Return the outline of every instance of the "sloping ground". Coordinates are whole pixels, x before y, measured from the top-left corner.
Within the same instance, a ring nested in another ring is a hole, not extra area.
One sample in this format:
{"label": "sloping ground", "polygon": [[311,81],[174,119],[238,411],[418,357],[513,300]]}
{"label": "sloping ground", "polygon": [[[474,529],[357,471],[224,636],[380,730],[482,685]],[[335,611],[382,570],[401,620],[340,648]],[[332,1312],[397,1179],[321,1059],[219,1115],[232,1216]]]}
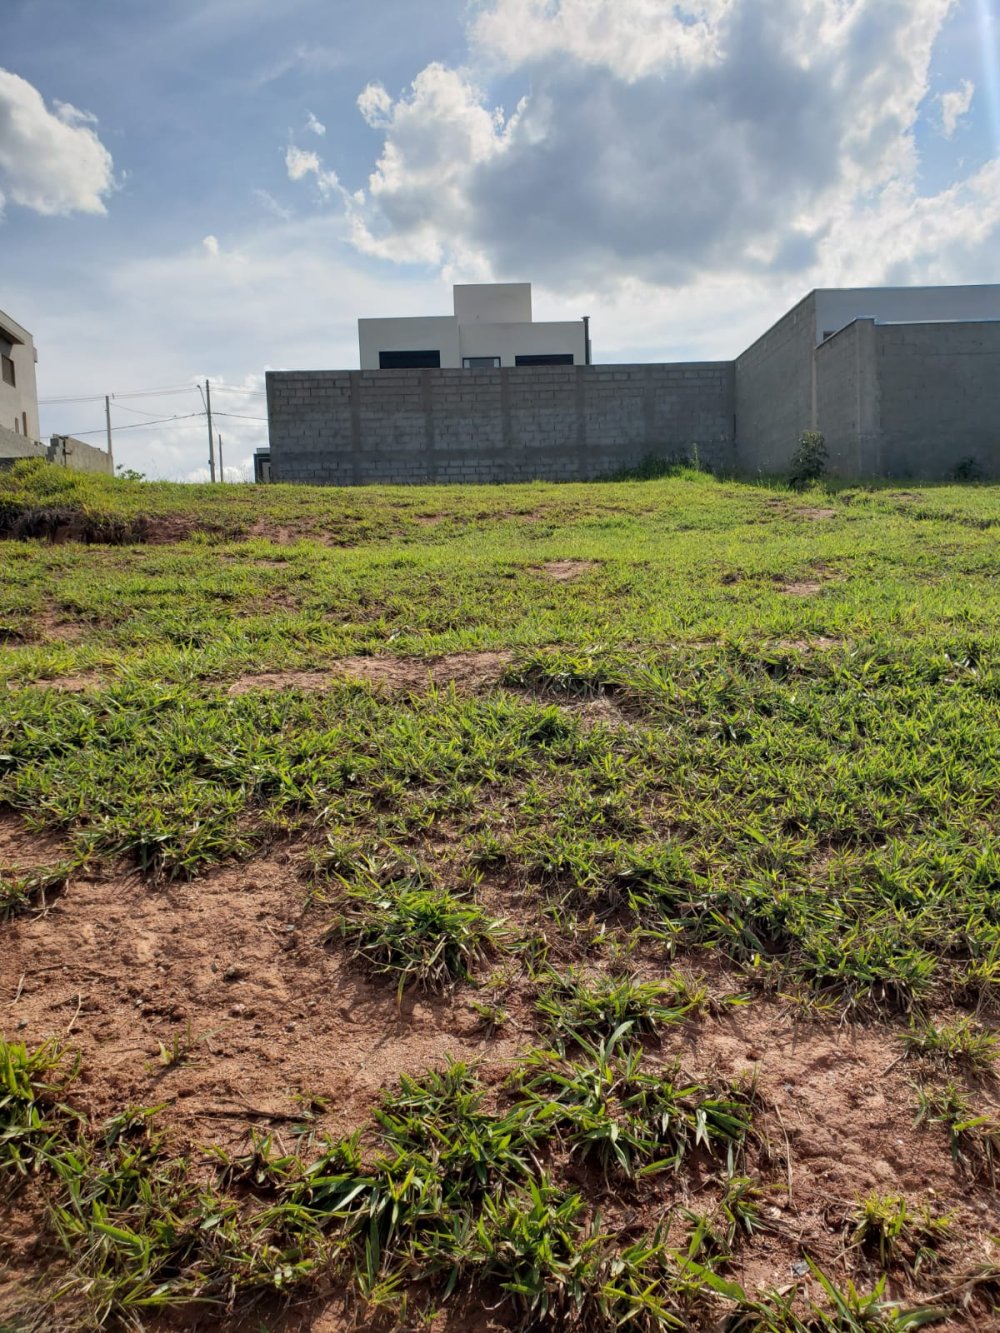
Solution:
{"label": "sloping ground", "polygon": [[[349,545],[297,539],[292,511],[341,525],[355,496],[280,489],[246,538],[132,546],[18,540],[3,545],[0,668],[8,684],[0,728],[0,1149],[0,1328],[301,1329],[723,1329],[779,1332],[997,1327],[1000,1280],[995,1162],[1000,1136],[994,1025],[1000,985],[997,698],[1000,624],[992,489],[797,497],[689,477],[637,486],[376,492]],[[236,501],[193,487],[182,520],[227,532]],[[107,512],[167,503],[156,488],[107,483]],[[26,479],[18,503],[42,503]]]}

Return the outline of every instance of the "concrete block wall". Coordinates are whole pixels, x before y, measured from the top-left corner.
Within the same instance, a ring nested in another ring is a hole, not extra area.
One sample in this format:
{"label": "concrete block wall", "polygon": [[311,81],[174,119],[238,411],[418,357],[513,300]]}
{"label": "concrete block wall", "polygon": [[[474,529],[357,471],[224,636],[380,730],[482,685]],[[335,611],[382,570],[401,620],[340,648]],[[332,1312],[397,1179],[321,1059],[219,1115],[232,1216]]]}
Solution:
{"label": "concrete block wall", "polygon": [[803,432],[815,427],[814,351],[816,340],[815,293],[811,293],[735,360],[735,458],[737,469],[746,474],[779,474],[787,470],[792,454]]}
{"label": "concrete block wall", "polygon": [[971,459],[982,476],[1000,481],[1000,321],[970,321],[962,322],[876,325],[874,330],[880,417],[880,473],[889,477],[939,479],[952,477],[957,467]]}
{"label": "concrete block wall", "polygon": [[268,372],[267,385],[272,480],[334,484],[503,482],[594,478],[633,466],[649,456],[668,458],[689,454],[695,445],[705,466],[732,467],[733,381],[732,362],[667,365],[556,366],[489,370],[444,370]]}
{"label": "concrete block wall", "polygon": [[76,471],[112,475],[114,471],[113,458],[106,450],[95,447],[70,436],[52,436],[47,451],[49,461]]}
{"label": "concrete block wall", "polygon": [[873,319],[855,320],[815,348],[815,374],[816,396],[815,428],[823,433],[829,455],[828,471],[835,476],[877,476],[881,474],[881,421],[878,370],[876,360],[876,325]]}

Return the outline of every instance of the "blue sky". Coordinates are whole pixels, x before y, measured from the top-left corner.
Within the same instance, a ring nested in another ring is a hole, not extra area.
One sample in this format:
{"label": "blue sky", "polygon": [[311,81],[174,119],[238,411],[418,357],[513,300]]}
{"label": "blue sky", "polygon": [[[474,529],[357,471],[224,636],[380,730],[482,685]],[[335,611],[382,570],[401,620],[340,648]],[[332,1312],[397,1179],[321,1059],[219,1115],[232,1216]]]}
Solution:
{"label": "blue sky", "polygon": [[[266,437],[260,391],[265,367],[356,366],[358,315],[447,313],[452,280],[532,280],[537,318],[590,316],[598,360],[730,357],[811,286],[997,281],[1000,276],[1000,167],[999,0],[368,0],[166,0],[155,6],[128,0],[6,0],[0,71],[0,305],[36,335],[43,432],[99,430],[104,403],[45,401],[188,386],[208,375],[235,476]],[[207,454],[197,391],[115,401],[116,459],[154,476],[197,477]]]}

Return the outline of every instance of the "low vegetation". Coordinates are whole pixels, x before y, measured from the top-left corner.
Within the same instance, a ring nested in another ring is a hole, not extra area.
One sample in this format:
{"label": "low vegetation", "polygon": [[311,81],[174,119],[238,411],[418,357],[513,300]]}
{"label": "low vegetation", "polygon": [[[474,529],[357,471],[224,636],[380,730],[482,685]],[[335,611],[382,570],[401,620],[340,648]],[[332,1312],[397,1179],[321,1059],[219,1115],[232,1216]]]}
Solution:
{"label": "low vegetation", "polygon": [[[196,1022],[174,1015],[169,968],[156,975],[156,1025],[114,1069],[148,1104],[116,1091],[102,1062],[102,1015],[119,1003],[139,1022],[135,955],[97,934],[101,982],[41,1031],[20,1029],[18,999],[47,960],[1,969],[0,1192],[10,1239],[0,1239],[0,1328],[277,1327],[284,1309],[333,1302],[362,1328],[474,1327],[591,1332],[724,1329],[726,1333],[887,1333],[945,1320],[988,1328],[1000,1301],[995,1190],[1000,1118],[994,1077],[999,999],[1000,598],[996,577],[997,495],[991,487],[818,487],[815,467],[799,491],[716,480],[691,470],[599,485],[354,490],[170,486],[24,466],[0,475],[0,672],[0,926],[12,940],[113,881],[119,934],[147,894],[168,923],[175,895],[271,858],[289,914],[273,946],[309,1003],[306,1018],[280,1017],[283,1049],[345,1007],[379,1004],[379,1092],[341,1068],[334,1094],[296,1089],[295,1112],[209,1107],[235,1138],[190,1132],[181,1080],[213,1068],[217,1027],[246,1004]],[[843,1105],[845,1144],[868,1116],[872,1174],[835,1198],[810,1173],[809,1128],[786,1123],[799,1092],[821,1078]],[[838,1078],[819,1061],[785,1084],[768,1051],[778,1029],[805,1043],[830,1031],[885,1035],[885,1064]],[[890,1140],[905,1131],[935,1163],[940,1197],[902,1182]],[[310,983],[317,957],[342,966],[336,995]],[[433,1052],[415,1067],[393,1056],[407,1033]],[[248,967],[239,959],[211,976],[234,988]]]}

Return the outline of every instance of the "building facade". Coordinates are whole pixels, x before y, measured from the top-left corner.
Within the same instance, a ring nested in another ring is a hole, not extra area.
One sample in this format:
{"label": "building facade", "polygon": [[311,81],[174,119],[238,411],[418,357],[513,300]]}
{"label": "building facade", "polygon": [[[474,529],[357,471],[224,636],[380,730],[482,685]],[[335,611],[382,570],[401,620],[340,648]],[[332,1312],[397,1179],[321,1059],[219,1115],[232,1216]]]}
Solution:
{"label": "building facade", "polygon": [[503,367],[549,365],[583,365],[589,360],[585,321],[533,322],[530,283],[456,285],[453,289],[453,315],[358,320],[360,369],[498,369]]}
{"label": "building facade", "polygon": [[8,315],[0,311],[0,426],[29,441],[39,441],[39,422],[35,368],[37,356],[31,335]]}
{"label": "building facade", "polygon": [[[833,290],[811,292],[734,361],[673,364],[594,365],[573,361],[472,366],[268,373],[269,475],[275,481],[351,484],[585,479],[610,475],[648,459],[692,459],[719,471],[751,476],[785,473],[803,432],[819,429],[828,441],[830,473],[843,477],[943,480],[953,477],[1000,478],[1000,286]],[[482,328],[503,327],[506,321],[481,320]]]}

